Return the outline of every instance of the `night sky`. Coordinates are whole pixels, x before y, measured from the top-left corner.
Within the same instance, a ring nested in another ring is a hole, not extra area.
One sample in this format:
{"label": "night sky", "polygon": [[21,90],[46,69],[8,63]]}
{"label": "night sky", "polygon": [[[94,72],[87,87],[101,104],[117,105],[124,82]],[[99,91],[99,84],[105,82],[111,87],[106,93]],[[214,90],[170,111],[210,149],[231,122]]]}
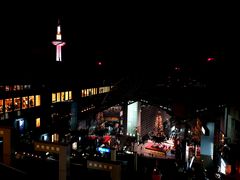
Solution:
{"label": "night sky", "polygon": [[[85,76],[87,73],[90,78],[98,75],[100,71],[104,72],[104,76],[111,74],[116,74],[118,78],[122,75],[139,74],[143,74],[149,71],[152,76],[161,76],[161,71],[177,66],[181,66],[189,68],[193,71],[197,71],[201,72],[201,68],[205,68],[205,64],[209,56],[216,58],[218,64],[227,64],[227,66],[236,67],[232,65],[239,57],[239,30],[237,15],[230,9],[213,6],[202,9],[195,6],[193,8],[163,7],[153,6],[145,7],[143,4],[140,9],[136,6],[111,6],[99,5],[86,7],[81,5],[68,8],[63,5],[55,8],[45,8],[37,5],[22,9],[11,10],[6,14],[1,17],[2,44],[4,48],[1,48],[2,53],[1,64],[5,64],[12,73],[5,78],[13,76],[13,79],[20,74],[19,78],[37,77],[41,74],[55,75],[65,68],[65,75],[70,77]],[[67,43],[63,48],[63,63],[64,68],[56,65],[55,60],[55,48],[50,42],[55,39],[56,27],[58,18],[61,20],[63,40]],[[96,64],[99,59],[103,63],[100,68]]]}

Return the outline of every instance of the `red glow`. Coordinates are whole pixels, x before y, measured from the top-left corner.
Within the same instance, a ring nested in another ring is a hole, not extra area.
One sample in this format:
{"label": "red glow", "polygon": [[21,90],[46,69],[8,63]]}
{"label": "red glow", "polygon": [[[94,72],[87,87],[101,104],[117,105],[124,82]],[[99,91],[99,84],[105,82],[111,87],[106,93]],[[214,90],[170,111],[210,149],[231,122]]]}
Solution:
{"label": "red glow", "polygon": [[210,57],[206,60],[211,61],[215,60],[215,58]]}

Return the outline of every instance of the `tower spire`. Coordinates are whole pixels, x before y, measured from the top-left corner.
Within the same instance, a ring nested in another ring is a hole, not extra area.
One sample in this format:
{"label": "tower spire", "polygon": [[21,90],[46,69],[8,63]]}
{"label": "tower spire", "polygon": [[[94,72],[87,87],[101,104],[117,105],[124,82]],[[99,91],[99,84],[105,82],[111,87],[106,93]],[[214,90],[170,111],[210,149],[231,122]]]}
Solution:
{"label": "tower spire", "polygon": [[56,61],[62,61],[61,48],[61,47],[65,45],[65,41],[64,43],[62,40],[61,30],[60,19],[58,19],[57,30],[56,36],[56,40],[51,42],[53,43],[52,44],[56,46]]}

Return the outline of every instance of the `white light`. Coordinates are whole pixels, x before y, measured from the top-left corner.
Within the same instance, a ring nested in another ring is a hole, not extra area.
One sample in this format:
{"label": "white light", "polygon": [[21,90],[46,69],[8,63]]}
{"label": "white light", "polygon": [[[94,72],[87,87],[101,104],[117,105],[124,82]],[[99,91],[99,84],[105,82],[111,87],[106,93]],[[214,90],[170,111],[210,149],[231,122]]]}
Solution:
{"label": "white light", "polygon": [[201,129],[203,134],[205,135],[205,130],[203,126]]}
{"label": "white light", "polygon": [[77,150],[77,142],[73,142],[75,143],[72,143],[72,148],[73,150]]}
{"label": "white light", "polygon": [[190,169],[192,165],[193,163],[193,159],[194,161],[195,157],[194,155],[191,159],[189,166]]}
{"label": "white light", "polygon": [[57,26],[57,33],[60,34],[61,33],[61,29],[60,26],[61,25]]}
{"label": "white light", "polygon": [[220,172],[224,174],[226,174],[226,164],[222,158],[221,159]]}

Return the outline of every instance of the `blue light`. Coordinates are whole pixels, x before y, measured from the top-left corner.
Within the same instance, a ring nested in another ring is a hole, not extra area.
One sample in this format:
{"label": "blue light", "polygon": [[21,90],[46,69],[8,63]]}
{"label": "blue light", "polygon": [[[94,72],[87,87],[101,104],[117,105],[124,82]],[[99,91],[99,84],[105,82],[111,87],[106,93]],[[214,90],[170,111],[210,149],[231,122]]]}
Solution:
{"label": "blue light", "polygon": [[97,150],[98,151],[101,153],[107,152],[108,154],[110,151],[110,149],[106,148],[98,147]]}

